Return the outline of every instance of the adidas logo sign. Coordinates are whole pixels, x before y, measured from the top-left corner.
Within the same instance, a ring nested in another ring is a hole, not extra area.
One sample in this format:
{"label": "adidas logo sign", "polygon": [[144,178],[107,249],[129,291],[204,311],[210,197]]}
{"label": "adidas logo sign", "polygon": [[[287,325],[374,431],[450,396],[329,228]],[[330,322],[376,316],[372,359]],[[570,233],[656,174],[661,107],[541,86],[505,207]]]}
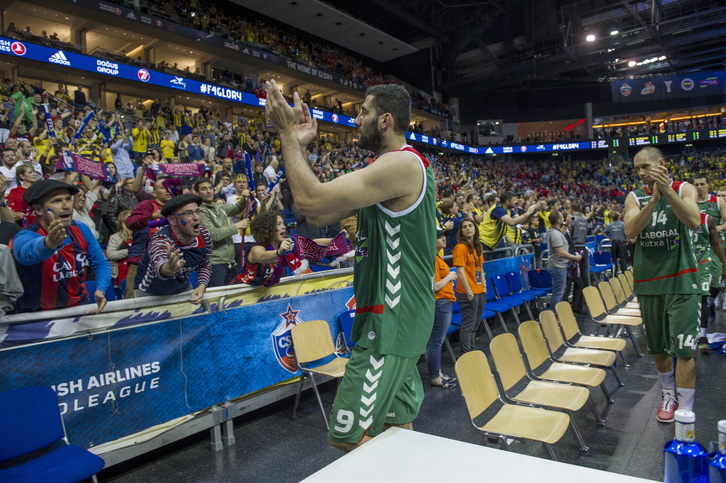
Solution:
{"label": "adidas logo sign", "polygon": [[50,62],[63,65],[70,66],[71,64],[68,60],[65,55],[62,51],[59,51],[54,54],[48,59]]}
{"label": "adidas logo sign", "polygon": [[127,16],[127,18],[134,20],[136,20],[136,17],[133,12],[130,12]]}

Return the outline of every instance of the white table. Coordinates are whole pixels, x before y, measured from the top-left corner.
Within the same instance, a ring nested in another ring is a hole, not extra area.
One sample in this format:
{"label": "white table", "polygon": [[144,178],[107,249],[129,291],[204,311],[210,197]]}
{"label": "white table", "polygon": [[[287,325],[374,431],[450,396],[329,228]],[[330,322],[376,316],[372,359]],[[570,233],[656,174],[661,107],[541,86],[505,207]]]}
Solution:
{"label": "white table", "polygon": [[[304,480],[309,483],[402,482],[456,482],[471,481],[545,483],[585,482],[590,483],[640,483],[653,481],[553,461],[439,437],[419,432],[391,428],[354,451],[343,456]],[[534,441],[526,444],[540,445]]]}

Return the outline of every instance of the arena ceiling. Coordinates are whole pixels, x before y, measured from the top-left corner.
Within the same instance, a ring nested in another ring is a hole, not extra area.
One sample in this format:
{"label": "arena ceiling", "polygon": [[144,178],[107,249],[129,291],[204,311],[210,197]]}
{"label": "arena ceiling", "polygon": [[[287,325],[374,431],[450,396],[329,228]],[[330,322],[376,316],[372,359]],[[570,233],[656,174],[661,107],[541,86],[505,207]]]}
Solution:
{"label": "arena ceiling", "polygon": [[[724,69],[726,58],[726,2],[715,0],[649,0],[643,1],[595,0],[369,0],[358,2],[347,0],[306,1],[264,0],[267,5],[274,3],[297,11],[296,20],[289,23],[311,32],[303,23],[310,17],[316,18],[313,33],[325,39],[334,32],[317,13],[323,7],[345,14],[404,44],[420,48],[433,45],[437,89],[452,97],[464,92],[491,92],[504,89],[536,90],[565,85],[595,85],[623,77],[659,75]],[[360,44],[343,41],[338,43],[380,61],[390,60],[391,50],[383,55]],[[588,34],[595,40],[587,41]]]}
{"label": "arena ceiling", "polygon": [[[726,59],[726,2],[711,0],[659,0],[637,1],[607,0],[572,1],[542,0],[370,0],[366,2],[351,2],[347,0],[327,0],[333,5],[410,44],[415,44],[426,38],[435,38],[440,44],[439,66],[445,71],[443,79],[449,87],[477,83],[480,89],[540,79],[599,81],[626,76],[692,72],[698,70],[723,70]],[[636,63],[656,59],[633,67],[627,64],[632,61]],[[587,35],[593,35],[596,39],[588,42]]]}

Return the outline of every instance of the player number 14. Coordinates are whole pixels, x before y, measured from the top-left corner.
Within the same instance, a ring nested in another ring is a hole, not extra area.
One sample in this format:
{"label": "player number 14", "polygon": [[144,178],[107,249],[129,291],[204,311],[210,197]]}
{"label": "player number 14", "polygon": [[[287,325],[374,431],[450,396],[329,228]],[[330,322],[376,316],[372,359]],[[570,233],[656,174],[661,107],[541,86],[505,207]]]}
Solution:
{"label": "player number 14", "polygon": [[692,336],[693,335],[688,335],[686,339],[685,340],[685,344],[684,343],[684,335],[680,333],[677,337],[679,345],[679,349],[683,349],[685,347],[689,347],[695,350],[697,345],[697,339]]}
{"label": "player number 14", "polygon": [[654,226],[655,227],[657,223],[663,224],[667,223],[667,217],[665,211],[657,211],[659,212],[654,212],[652,215],[652,226]]}

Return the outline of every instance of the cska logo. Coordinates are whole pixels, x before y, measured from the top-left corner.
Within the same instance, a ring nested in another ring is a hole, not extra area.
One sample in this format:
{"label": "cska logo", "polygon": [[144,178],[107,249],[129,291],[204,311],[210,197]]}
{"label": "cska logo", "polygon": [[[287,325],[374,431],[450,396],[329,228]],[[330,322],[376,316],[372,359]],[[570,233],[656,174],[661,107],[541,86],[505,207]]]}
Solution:
{"label": "cska logo", "polygon": [[292,342],[290,329],[294,326],[304,322],[298,318],[299,310],[294,310],[288,302],[287,310],[283,313],[279,314],[282,320],[271,334],[271,338],[274,352],[277,360],[283,368],[289,372],[294,373],[298,372],[298,366]]}

